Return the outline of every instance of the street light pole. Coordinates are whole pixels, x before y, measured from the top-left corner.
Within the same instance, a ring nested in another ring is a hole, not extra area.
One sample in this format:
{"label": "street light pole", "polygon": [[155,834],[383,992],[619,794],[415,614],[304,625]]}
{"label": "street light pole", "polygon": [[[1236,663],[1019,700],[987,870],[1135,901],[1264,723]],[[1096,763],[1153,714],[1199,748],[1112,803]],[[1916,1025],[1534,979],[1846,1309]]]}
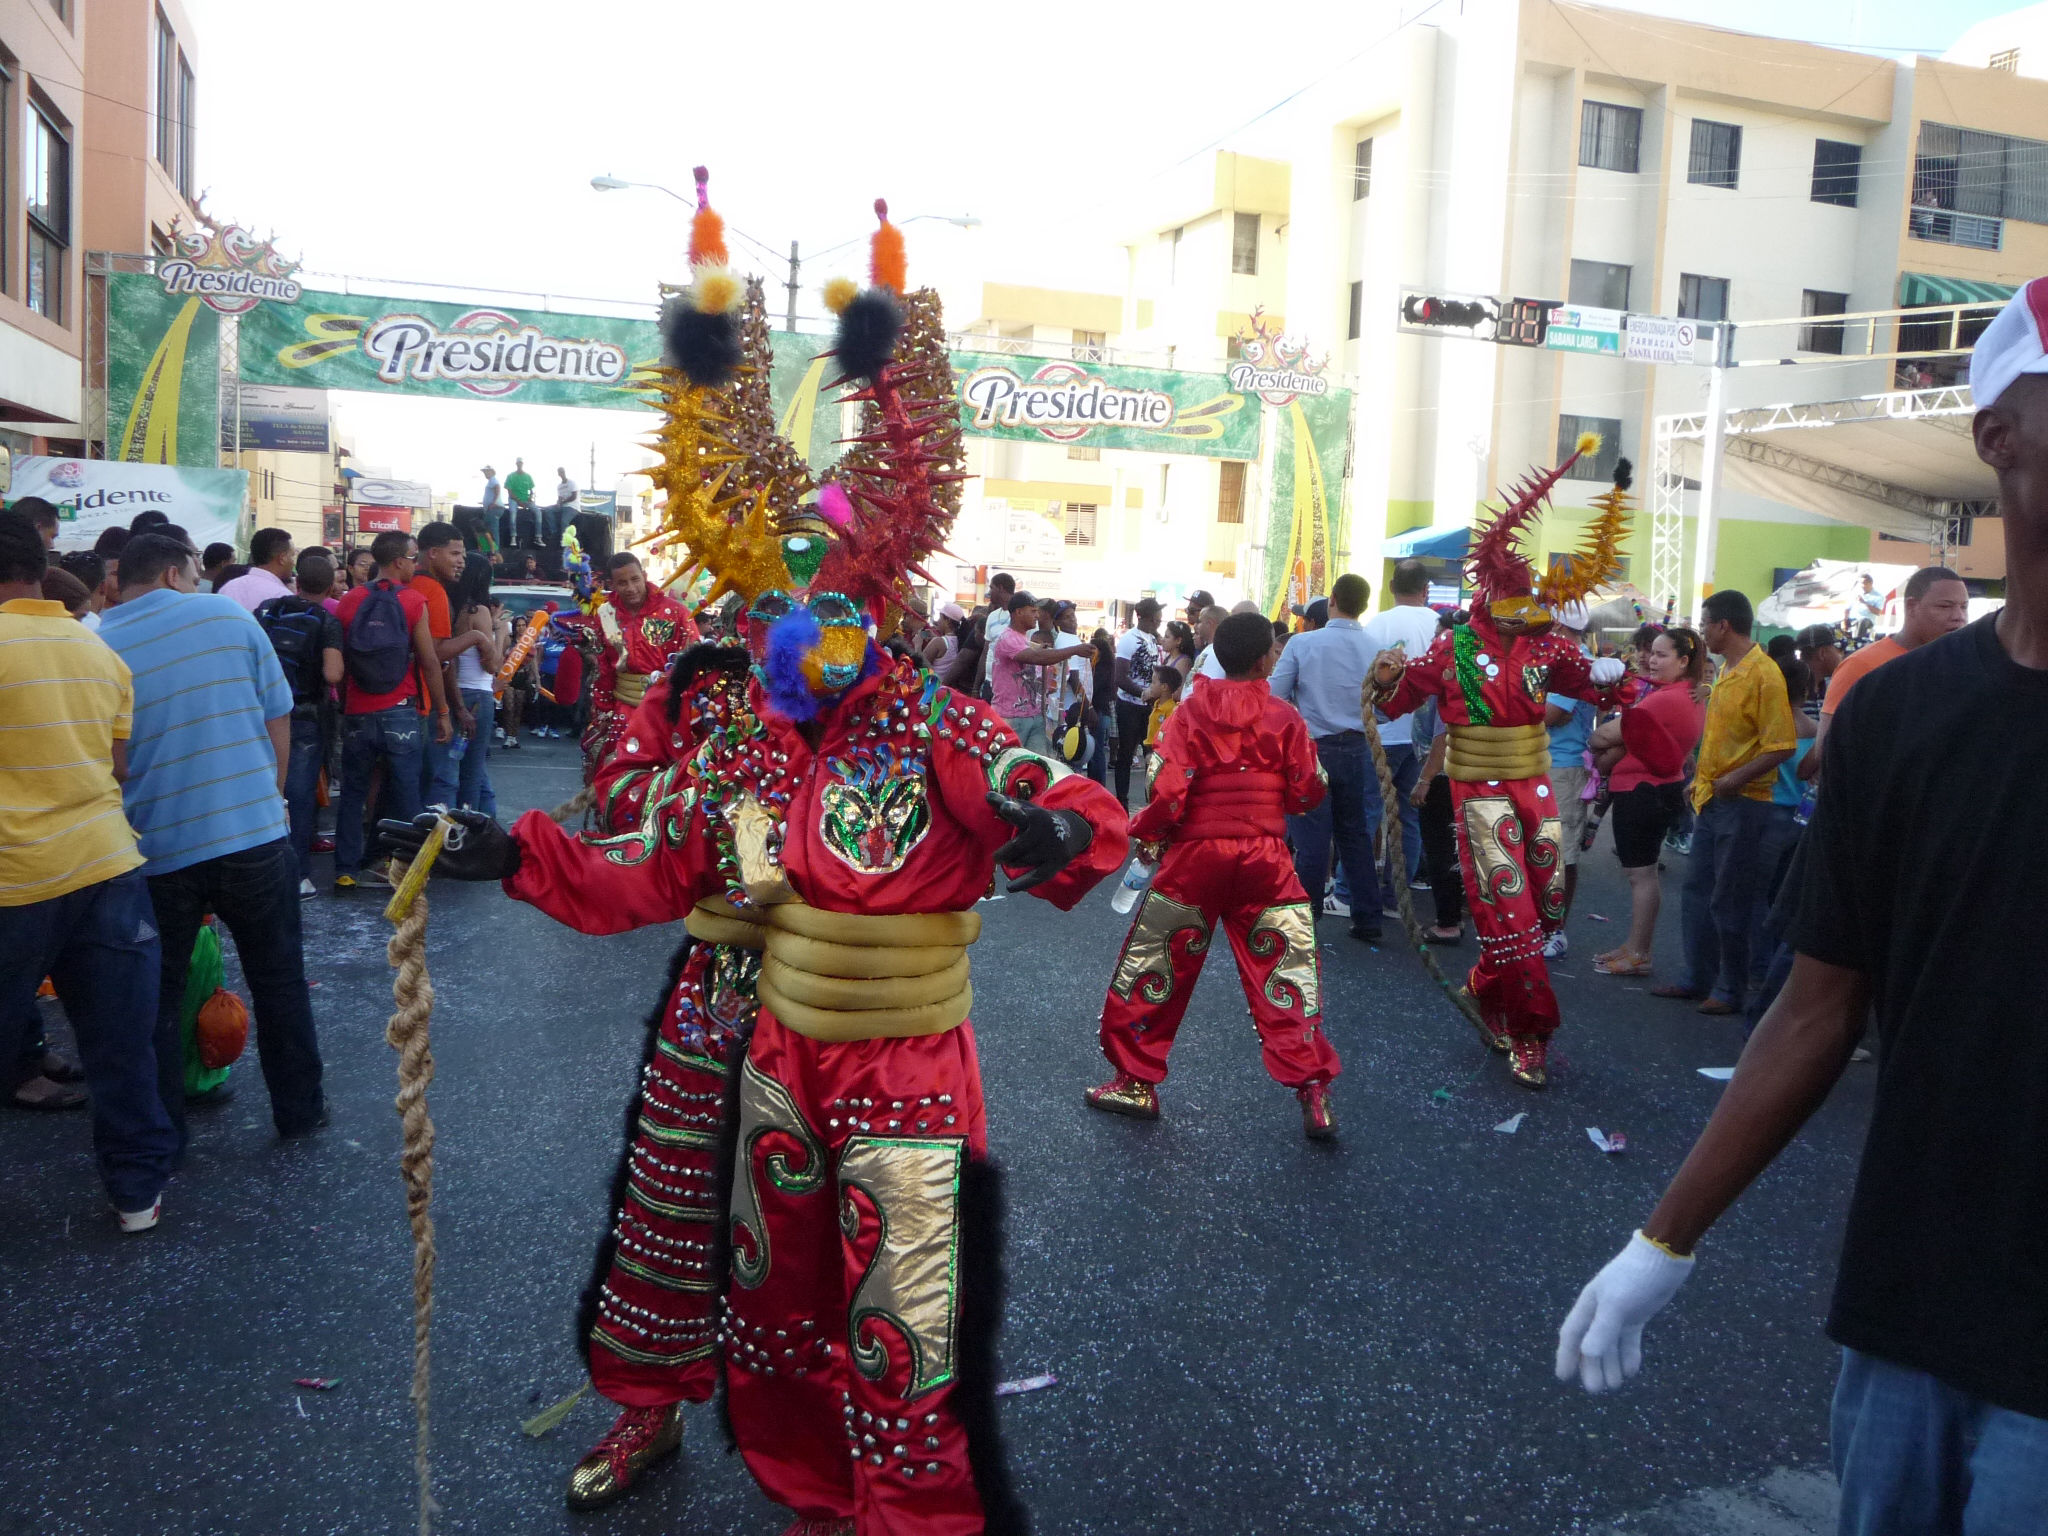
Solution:
{"label": "street light pole", "polygon": [[788,279],[786,283],[787,296],[786,331],[793,334],[797,327],[797,307],[800,263],[798,242],[793,239],[790,246]]}

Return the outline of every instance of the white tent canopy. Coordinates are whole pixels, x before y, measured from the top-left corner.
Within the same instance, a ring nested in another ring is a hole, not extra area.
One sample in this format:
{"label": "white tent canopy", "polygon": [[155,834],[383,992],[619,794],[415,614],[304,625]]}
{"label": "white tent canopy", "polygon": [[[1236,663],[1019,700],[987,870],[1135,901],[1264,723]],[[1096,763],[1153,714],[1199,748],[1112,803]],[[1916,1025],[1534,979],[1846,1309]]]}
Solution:
{"label": "white tent canopy", "polygon": [[[1798,405],[1784,405],[1727,412],[1723,446],[1723,478],[1727,486],[1874,530],[1920,539],[1928,538],[1930,525],[1953,514],[1953,503],[1990,503],[1996,496],[1995,476],[1976,456],[1969,430],[1974,407],[1966,385]],[[1676,468],[1690,478],[1699,476],[1706,418],[1693,416],[1672,419]]]}

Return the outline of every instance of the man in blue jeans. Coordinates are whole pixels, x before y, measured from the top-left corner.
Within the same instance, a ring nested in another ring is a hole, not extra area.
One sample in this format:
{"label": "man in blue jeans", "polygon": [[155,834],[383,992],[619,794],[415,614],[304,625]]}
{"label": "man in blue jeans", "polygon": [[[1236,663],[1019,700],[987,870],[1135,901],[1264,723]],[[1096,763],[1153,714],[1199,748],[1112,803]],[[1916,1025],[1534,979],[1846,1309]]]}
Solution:
{"label": "man in blue jeans", "polygon": [[[384,764],[379,815],[405,820],[419,813],[426,735],[430,728],[436,741],[445,746],[452,737],[451,711],[444,691],[443,671],[423,597],[409,586],[416,572],[416,548],[411,534],[396,531],[379,534],[370,547],[376,576],[343,597],[336,616],[342,627],[345,676],[341,787],[337,797],[335,894],[353,894],[363,876],[364,811],[373,769]],[[373,591],[384,593],[397,603],[409,659],[395,680],[373,676],[381,667],[382,655],[371,651],[370,641],[385,639],[376,609],[363,613]],[[422,716],[418,702],[423,695],[431,701],[431,715]]]}
{"label": "man in blue jeans", "polygon": [[269,637],[253,616],[229,597],[195,592],[196,569],[187,545],[161,535],[142,535],[125,546],[119,573],[121,603],[103,619],[100,636],[130,668],[135,704],[123,803],[138,838],[161,944],[155,1055],[160,1095],[182,1146],[184,1139],[184,1061],[180,1009],[194,943],[204,915],[214,912],[232,938],[252,1000],[259,1059],[277,1132],[286,1138],[306,1134],[326,1124],[320,1057],[303,965],[298,862],[288,839],[282,788],[288,764],[293,697]]}
{"label": "man in blue jeans", "polygon": [[[121,786],[133,698],[126,665],[58,603],[40,598],[47,557],[35,524],[25,513],[0,511],[0,694],[8,701],[0,741],[0,1025],[36,1019],[38,985],[50,976],[76,1037],[91,1098],[93,1139],[103,1183],[124,1231],[143,1232],[156,1225],[176,1149],[175,1132],[159,1098],[154,1041],[159,967],[158,935],[134,835],[123,814]],[[25,1042],[0,1038],[0,1061],[11,1067]]]}
{"label": "man in blue jeans", "polygon": [[323,606],[335,583],[334,561],[323,551],[308,550],[298,555],[295,568],[296,592],[264,602],[255,611],[277,650],[294,698],[290,730],[290,759],[284,786],[292,846],[300,874],[299,896],[313,897],[310,858],[317,814],[317,792],[331,714],[330,694],[343,678],[342,636],[339,621]]}
{"label": "man in blue jeans", "polygon": [[[1583,1292],[1560,1331],[1555,1369],[1593,1391],[1612,1390],[1641,1368],[1643,1327],[1684,1283],[1703,1235],[1828,1097],[1874,1012],[1880,1066],[1826,1331],[1843,1349],[1831,1430],[1843,1536],[2028,1536],[2048,1530],[2048,1000],[2048,977],[2026,917],[2042,909],[2041,851],[2048,843],[2041,765],[2048,756],[2048,277],[2026,286],[1983,332],[1971,364],[1976,454],[1997,474],[2008,567],[2005,608],[1866,674],[1838,711],[1829,733],[1827,784],[1796,860],[1801,897],[1788,939],[1796,955],[1785,987],[1759,1023],[1708,1125],[1649,1219]],[[1715,1400],[1713,1382],[1678,1383],[1703,1404]]]}
{"label": "man in blue jeans", "polygon": [[1295,636],[1284,649],[1269,682],[1274,695],[1296,706],[1307,725],[1328,783],[1328,795],[1314,811],[1288,818],[1297,875],[1310,902],[1321,911],[1333,839],[1349,887],[1351,936],[1376,944],[1381,936],[1381,898],[1373,851],[1382,803],[1363,729],[1362,689],[1376,654],[1359,619],[1368,599],[1367,582],[1350,572],[1337,579],[1328,598],[1328,623]]}

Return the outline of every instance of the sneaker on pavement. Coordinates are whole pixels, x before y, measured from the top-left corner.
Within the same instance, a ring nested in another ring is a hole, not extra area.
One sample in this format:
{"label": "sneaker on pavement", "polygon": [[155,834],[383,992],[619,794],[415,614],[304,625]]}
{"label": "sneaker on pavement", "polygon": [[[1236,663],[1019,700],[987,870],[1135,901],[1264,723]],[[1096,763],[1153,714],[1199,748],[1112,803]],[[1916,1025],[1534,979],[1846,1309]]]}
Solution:
{"label": "sneaker on pavement", "polygon": [[302,878],[299,884],[298,893],[301,899],[308,899],[317,895],[317,889],[310,878]]}
{"label": "sneaker on pavement", "polygon": [[332,853],[335,848],[335,839],[332,835],[324,834],[318,834],[311,840],[310,851],[314,853]]}
{"label": "sneaker on pavement", "polygon": [[153,1229],[159,1222],[163,1198],[159,1195],[151,1206],[140,1210],[128,1211],[116,1210],[121,1232],[125,1234],[139,1234]]}
{"label": "sneaker on pavement", "polygon": [[1332,894],[1325,896],[1323,904],[1323,914],[1348,919],[1353,915],[1351,905]]}
{"label": "sneaker on pavement", "polygon": [[508,736],[504,740],[504,745],[509,750],[514,750],[519,749],[521,745],[520,738],[516,734]]}
{"label": "sneaker on pavement", "polygon": [[360,883],[355,875],[348,873],[338,873],[333,882],[333,890],[336,895],[351,895],[359,888]]}
{"label": "sneaker on pavement", "polygon": [[1553,960],[1565,957],[1568,951],[1568,939],[1566,934],[1560,930],[1551,934],[1544,942],[1541,953],[1546,960]]}

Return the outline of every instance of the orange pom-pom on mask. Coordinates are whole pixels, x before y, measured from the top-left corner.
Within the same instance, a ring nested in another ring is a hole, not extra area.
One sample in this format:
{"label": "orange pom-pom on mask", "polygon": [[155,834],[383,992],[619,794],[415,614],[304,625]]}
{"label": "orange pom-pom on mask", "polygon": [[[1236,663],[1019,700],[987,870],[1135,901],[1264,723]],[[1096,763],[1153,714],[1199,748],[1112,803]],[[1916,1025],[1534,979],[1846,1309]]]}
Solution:
{"label": "orange pom-pom on mask", "polygon": [[724,220],[708,203],[708,167],[698,166],[694,170],[697,194],[697,210],[692,219],[689,249],[689,260],[692,267],[725,267],[729,258],[724,236]]}
{"label": "orange pom-pom on mask", "polygon": [[886,288],[899,297],[905,293],[907,282],[907,258],[902,230],[888,220],[886,200],[878,198],[873,206],[881,225],[871,239],[870,262],[870,277],[872,285]]}

